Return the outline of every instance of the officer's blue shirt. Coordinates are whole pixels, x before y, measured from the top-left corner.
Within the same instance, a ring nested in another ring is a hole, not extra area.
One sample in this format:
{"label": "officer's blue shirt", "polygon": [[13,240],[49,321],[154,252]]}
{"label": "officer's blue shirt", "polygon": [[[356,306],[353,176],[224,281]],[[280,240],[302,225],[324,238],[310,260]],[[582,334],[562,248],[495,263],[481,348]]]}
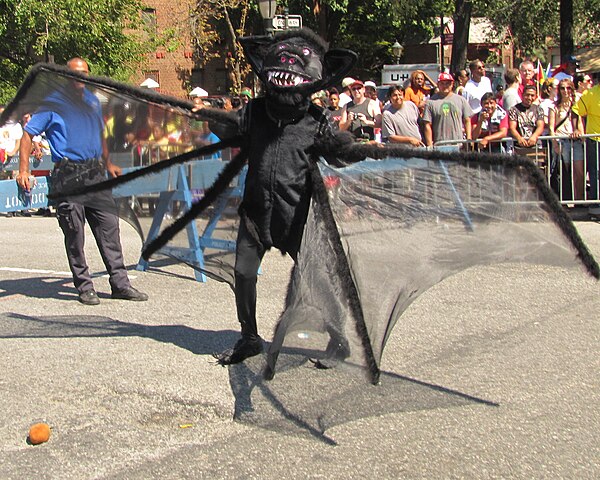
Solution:
{"label": "officer's blue shirt", "polygon": [[102,154],[102,143],[103,121],[102,112],[99,100],[87,89],[83,90],[82,97],[74,86],[70,85],[70,90],[58,90],[47,96],[38,110],[34,113],[24,129],[32,136],[45,132],[49,143],[53,162],[58,162],[65,157],[76,162],[81,162],[89,159],[100,158]]}

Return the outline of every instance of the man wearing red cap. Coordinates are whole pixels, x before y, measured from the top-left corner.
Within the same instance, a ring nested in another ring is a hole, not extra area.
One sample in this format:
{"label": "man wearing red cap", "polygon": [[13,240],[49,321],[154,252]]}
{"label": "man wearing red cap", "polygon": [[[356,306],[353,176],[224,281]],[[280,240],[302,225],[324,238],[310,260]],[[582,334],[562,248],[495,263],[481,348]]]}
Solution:
{"label": "man wearing red cap", "polygon": [[381,126],[381,112],[378,102],[366,97],[365,94],[365,88],[363,82],[359,80],[355,80],[351,87],[353,100],[344,106],[339,126],[341,130],[349,130],[358,140],[367,141],[373,141],[375,137],[374,129]]}
{"label": "man wearing red cap", "polygon": [[454,79],[449,73],[441,72],[438,78],[438,88],[439,92],[433,95],[426,104],[423,116],[425,142],[426,146],[433,146],[434,142],[453,140],[471,139],[471,123],[470,118],[474,114],[466,99],[459,95],[453,93],[453,87]]}

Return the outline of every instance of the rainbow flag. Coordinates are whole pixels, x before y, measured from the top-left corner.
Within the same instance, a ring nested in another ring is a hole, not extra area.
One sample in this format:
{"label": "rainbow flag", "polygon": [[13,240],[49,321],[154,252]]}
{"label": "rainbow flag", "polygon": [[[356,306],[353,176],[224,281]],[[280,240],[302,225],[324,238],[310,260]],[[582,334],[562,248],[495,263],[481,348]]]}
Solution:
{"label": "rainbow flag", "polygon": [[540,60],[538,58],[537,63],[536,74],[536,78],[539,84],[543,84],[547,77],[546,73],[542,67]]}

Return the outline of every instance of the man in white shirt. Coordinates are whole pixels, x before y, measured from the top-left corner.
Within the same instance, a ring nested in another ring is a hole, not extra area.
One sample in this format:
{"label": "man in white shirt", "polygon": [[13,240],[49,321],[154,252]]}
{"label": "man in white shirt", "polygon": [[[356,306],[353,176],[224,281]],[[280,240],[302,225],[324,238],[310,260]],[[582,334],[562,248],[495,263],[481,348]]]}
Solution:
{"label": "man in white shirt", "polygon": [[352,97],[350,87],[355,81],[352,77],[347,77],[342,80],[342,89],[343,87],[342,93],[339,94],[339,107],[343,107],[352,100]]}
{"label": "man in white shirt", "polygon": [[[0,127],[0,162],[3,163],[8,160],[11,156],[15,155],[19,152],[20,141],[23,135],[23,131],[20,123],[10,120]],[[4,106],[0,106],[0,114],[4,110]]]}
{"label": "man in white shirt", "polygon": [[466,84],[463,91],[463,95],[469,103],[469,105],[475,114],[479,113],[481,110],[481,99],[484,94],[492,91],[490,79],[485,76],[485,66],[483,62],[479,60],[473,60],[469,65],[471,77]]}

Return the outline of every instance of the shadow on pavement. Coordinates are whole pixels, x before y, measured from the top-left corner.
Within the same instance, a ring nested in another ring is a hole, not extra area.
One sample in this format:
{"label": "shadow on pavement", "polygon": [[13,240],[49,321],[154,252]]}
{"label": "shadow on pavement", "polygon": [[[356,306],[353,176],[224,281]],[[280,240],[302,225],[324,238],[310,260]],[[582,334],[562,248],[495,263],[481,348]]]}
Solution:
{"label": "shadow on pavement", "polygon": [[235,398],[235,418],[240,421],[285,434],[294,434],[313,437],[330,445],[336,445],[335,440],[326,434],[327,430],[338,425],[364,418],[396,413],[457,407],[476,404],[486,406],[500,406],[496,403],[437,385],[388,372],[382,372],[380,385],[370,384],[363,368],[344,363],[333,369],[326,370],[318,369],[305,357],[293,353],[281,354],[278,363],[278,373],[272,381],[264,381],[262,374],[266,361],[264,355],[248,359],[242,364],[229,367],[230,382]]}
{"label": "shadow on pavement", "polygon": [[[281,353],[278,362],[278,373],[272,381],[265,381],[261,375],[266,363],[264,354],[248,359],[244,363],[228,367],[231,387],[235,398],[235,419],[244,423],[280,433],[312,437],[330,445],[338,444],[325,432],[335,426],[369,417],[406,412],[450,408],[470,405],[499,406],[496,403],[437,385],[388,372],[382,372],[380,385],[370,385],[362,368],[344,363],[335,368],[327,370],[317,369],[305,356],[292,351]],[[198,355],[208,355],[231,346],[238,339],[239,333],[231,330],[220,331],[200,330],[181,325],[152,326],[123,322],[106,317],[93,315],[31,316],[13,313],[0,313],[0,339],[33,338],[129,337],[136,336],[172,344]]]}
{"label": "shadow on pavement", "polygon": [[19,338],[68,338],[91,337],[123,337],[134,336],[147,338],[166,343],[170,343],[199,355],[208,355],[231,346],[239,338],[239,333],[231,330],[216,331],[195,329],[184,325],[168,325],[152,326],[123,322],[103,316],[87,315],[43,316],[30,316],[13,313],[0,314],[0,339]]}
{"label": "shadow on pavement", "polygon": [[0,281],[0,298],[15,295],[22,295],[35,298],[50,298],[67,300],[71,301],[77,298],[77,291],[73,286],[73,282],[71,276],[63,276],[51,275],[42,277],[33,277],[5,280]]}

